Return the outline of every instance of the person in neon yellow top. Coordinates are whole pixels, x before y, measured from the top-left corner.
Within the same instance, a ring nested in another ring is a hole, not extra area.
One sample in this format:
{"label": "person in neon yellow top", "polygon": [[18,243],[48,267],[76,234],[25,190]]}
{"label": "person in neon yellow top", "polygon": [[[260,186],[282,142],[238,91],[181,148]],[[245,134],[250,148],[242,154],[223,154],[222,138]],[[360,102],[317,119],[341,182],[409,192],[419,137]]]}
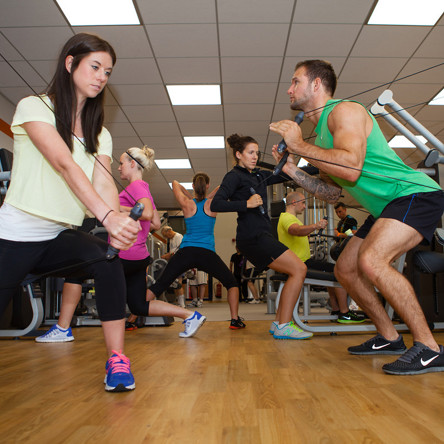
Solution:
{"label": "person in neon yellow top", "polygon": [[[430,242],[444,209],[444,194],[439,185],[426,175],[405,165],[388,145],[375,119],[362,105],[356,102],[333,99],[337,81],[335,72],[330,63],[320,60],[308,60],[297,63],[288,92],[292,109],[305,111],[305,115],[316,127],[317,138],[314,145],[303,140],[299,125],[289,120],[272,123],[270,129],[285,138],[289,152],[305,157],[320,170],[320,179],[309,178],[297,169],[291,156],[282,170],[311,193],[332,203],[338,200],[342,187],[346,190],[372,214],[351,239],[339,258],[335,268],[337,279],[375,324],[379,334],[364,343],[347,349],[352,354],[404,354],[397,361],[383,366],[385,372],[391,374],[416,374],[428,372],[444,371],[444,347],[436,342],[430,330],[413,288],[406,278],[391,267],[392,261],[422,242]],[[376,286],[409,327],[415,343],[408,353],[402,337],[394,327],[375,292]],[[274,146],[273,151],[276,159],[281,158]]]}
{"label": "person in neon yellow top", "polygon": [[[305,225],[298,219],[297,215],[302,213],[306,209],[305,196],[299,192],[290,192],[286,198],[286,211],[281,213],[277,227],[279,241],[285,245],[290,249],[306,264],[308,269],[330,272],[334,271],[334,264],[329,262],[316,260],[311,258],[308,235],[316,230],[325,229],[328,223],[326,219],[322,219],[314,224]],[[328,288],[329,297],[332,310],[331,314],[338,316],[337,321],[344,324],[359,323],[364,322],[364,317],[357,314],[349,309],[347,302],[347,292],[342,288]]]}
{"label": "person in neon yellow top", "polygon": [[[81,225],[87,208],[103,224],[110,236],[110,244],[118,249],[128,250],[136,239],[141,226],[126,214],[120,213],[117,190],[111,176],[112,141],[109,132],[103,127],[104,115],[104,90],[116,60],[115,52],[109,43],[94,34],[78,33],[66,42],[59,56],[55,75],[44,95],[26,97],[18,104],[11,127],[14,137],[14,158],[11,182],[4,204],[0,209],[0,316],[8,304],[14,292],[28,273],[55,273],[63,277],[89,272],[95,279],[97,305],[109,358],[106,364],[105,390],[110,391],[123,391],[135,389],[135,384],[128,359],[123,353],[125,318],[125,281],[120,260],[105,260],[108,244],[94,236],[72,229],[71,225]],[[71,340],[69,330],[65,330],[66,340]]]}

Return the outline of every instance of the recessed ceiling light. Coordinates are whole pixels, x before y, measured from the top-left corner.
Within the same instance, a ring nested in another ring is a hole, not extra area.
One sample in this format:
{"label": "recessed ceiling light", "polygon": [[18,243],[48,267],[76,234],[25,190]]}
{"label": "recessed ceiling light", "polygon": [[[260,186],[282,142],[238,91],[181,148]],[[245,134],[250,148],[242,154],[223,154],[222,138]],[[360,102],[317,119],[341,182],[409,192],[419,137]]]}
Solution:
{"label": "recessed ceiling light", "polygon": [[191,169],[191,165],[189,161],[189,159],[156,159],[155,162],[158,168],[161,169]]}
{"label": "recessed ceiling light", "polygon": [[432,0],[379,0],[368,22],[369,25],[399,25],[422,26],[433,26],[440,18],[444,11],[444,4],[442,1]]}
{"label": "recessed ceiling light", "polygon": [[116,25],[139,25],[140,23],[132,0],[56,0],[71,26],[93,26]]}
{"label": "recessed ceiling light", "polygon": [[188,149],[224,149],[225,145],[224,136],[192,136],[190,137],[184,137],[185,144]]}
{"label": "recessed ceiling light", "polygon": [[[404,136],[402,135],[396,135],[388,143],[390,147],[395,148],[416,148],[416,146],[409,140]],[[422,136],[418,135],[414,136],[421,142],[425,144],[427,143],[427,139]]]}
{"label": "recessed ceiling light", "polygon": [[[193,190],[192,182],[180,182],[180,186],[181,184],[185,189],[189,190]],[[169,185],[172,190],[172,182],[169,182]]]}
{"label": "recessed ceiling light", "polygon": [[430,105],[439,105],[443,106],[444,104],[444,89],[443,89],[427,104]]}
{"label": "recessed ceiling light", "polygon": [[221,103],[220,85],[166,85],[172,105],[220,105]]}

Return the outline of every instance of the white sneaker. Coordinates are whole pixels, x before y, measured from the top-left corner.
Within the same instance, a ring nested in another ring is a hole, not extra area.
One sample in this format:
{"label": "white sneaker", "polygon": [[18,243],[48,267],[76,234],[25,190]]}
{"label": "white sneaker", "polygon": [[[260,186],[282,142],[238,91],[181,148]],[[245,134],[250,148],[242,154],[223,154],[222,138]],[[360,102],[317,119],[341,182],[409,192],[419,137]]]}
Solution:
{"label": "white sneaker", "polygon": [[204,323],[206,321],[206,317],[200,314],[199,312],[195,311],[192,316],[189,317],[182,322],[185,324],[185,329],[183,332],[179,333],[179,336],[183,338],[192,337]]}
{"label": "white sneaker", "polygon": [[291,320],[291,322],[283,324],[277,326],[274,332],[273,337],[276,339],[307,339],[312,337],[313,335],[312,333],[304,331],[298,327]]}
{"label": "white sneaker", "polygon": [[277,321],[273,321],[270,327],[269,332],[270,334],[274,334],[275,331],[278,326],[278,322]]}
{"label": "white sneaker", "polygon": [[183,294],[181,295],[179,295],[177,299],[177,302],[180,307],[185,308],[185,299]]}
{"label": "white sneaker", "polygon": [[65,330],[61,329],[57,324],[54,324],[47,332],[40,336],[35,338],[35,342],[44,343],[69,342],[74,340],[74,337],[72,333],[71,327]]}

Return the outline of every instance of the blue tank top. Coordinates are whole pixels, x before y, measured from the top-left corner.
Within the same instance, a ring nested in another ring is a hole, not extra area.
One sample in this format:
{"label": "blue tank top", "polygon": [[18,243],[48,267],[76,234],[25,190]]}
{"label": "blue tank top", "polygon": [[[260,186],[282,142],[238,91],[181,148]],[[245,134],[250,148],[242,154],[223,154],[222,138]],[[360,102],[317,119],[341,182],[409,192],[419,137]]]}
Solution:
{"label": "blue tank top", "polygon": [[207,199],[205,199],[199,202],[195,199],[193,199],[197,207],[196,213],[192,216],[184,219],[186,226],[186,232],[181,243],[180,248],[181,249],[185,247],[198,247],[208,249],[215,252],[214,227],[216,221],[215,217],[208,216],[204,211],[204,206]]}

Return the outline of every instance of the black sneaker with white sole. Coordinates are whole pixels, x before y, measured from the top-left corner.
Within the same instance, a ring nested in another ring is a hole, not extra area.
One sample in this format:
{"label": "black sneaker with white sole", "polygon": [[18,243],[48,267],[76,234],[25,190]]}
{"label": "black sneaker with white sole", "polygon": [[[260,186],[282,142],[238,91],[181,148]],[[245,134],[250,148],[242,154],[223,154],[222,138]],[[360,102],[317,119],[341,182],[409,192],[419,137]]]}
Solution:
{"label": "black sneaker with white sole", "polygon": [[431,372],[439,372],[444,371],[444,347],[440,345],[440,352],[436,352],[423,344],[419,342],[414,342],[414,345],[404,354],[393,363],[385,364],[382,368],[385,373],[396,375],[413,375]]}
{"label": "black sneaker with white sole", "polygon": [[349,347],[348,350],[349,354],[359,355],[394,354],[401,354],[405,353],[407,349],[405,345],[401,334],[396,341],[390,341],[385,339],[382,335],[378,334],[372,338],[360,345],[356,346]]}

